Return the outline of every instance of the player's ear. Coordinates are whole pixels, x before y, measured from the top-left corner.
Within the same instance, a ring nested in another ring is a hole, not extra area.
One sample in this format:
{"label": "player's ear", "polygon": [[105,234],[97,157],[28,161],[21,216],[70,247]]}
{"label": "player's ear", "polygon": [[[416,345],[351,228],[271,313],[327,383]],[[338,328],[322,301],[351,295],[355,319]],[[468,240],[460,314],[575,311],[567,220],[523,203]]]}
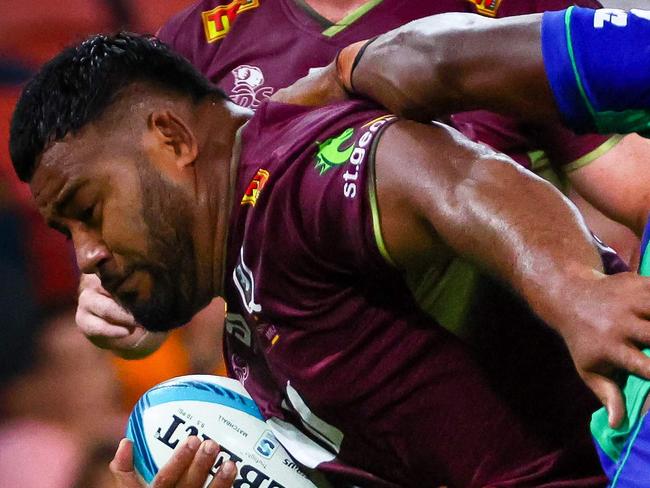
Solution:
{"label": "player's ear", "polygon": [[153,139],[157,150],[162,151],[169,157],[172,158],[178,170],[180,170],[194,163],[198,155],[198,146],[196,138],[193,132],[180,116],[169,110],[152,112],[149,116],[148,121],[149,132]]}

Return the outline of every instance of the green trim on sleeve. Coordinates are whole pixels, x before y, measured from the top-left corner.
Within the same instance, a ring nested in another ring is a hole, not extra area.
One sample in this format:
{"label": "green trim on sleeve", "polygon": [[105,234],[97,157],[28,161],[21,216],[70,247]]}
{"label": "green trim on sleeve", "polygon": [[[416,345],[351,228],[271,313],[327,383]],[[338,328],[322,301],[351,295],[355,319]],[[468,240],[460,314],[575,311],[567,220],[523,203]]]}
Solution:
{"label": "green trim on sleeve", "polygon": [[563,173],[570,173],[579,169],[589,164],[611,150],[615,146],[625,137],[622,135],[614,135],[593,150],[574,161],[562,167]]}
{"label": "green trim on sleeve", "polygon": [[369,190],[369,195],[372,218],[373,232],[378,249],[383,258],[392,266],[397,267],[397,265],[388,252],[381,230],[380,216],[377,201],[375,184],[374,171],[372,171],[372,181]]}
{"label": "green trim on sleeve", "polygon": [[541,150],[527,152],[527,155],[530,161],[530,167],[533,172],[547,181],[564,193],[568,190],[568,182],[563,173],[561,174],[556,171],[546,153]]}
{"label": "green trim on sleeve", "polygon": [[383,2],[383,0],[370,0],[359,7],[332,26],[324,30],[322,34],[327,37],[333,37],[344,30],[361,17]]}
{"label": "green trim on sleeve", "polygon": [[602,134],[617,133],[622,134],[637,133],[646,138],[650,137],[650,111],[641,109],[630,109],[621,111],[602,111],[594,113],[594,120],[597,132]]}
{"label": "green trim on sleeve", "polygon": [[[603,451],[615,462],[619,460],[624,446],[630,435],[636,428],[641,419],[641,410],[650,391],[650,381],[646,380],[634,375],[629,375],[623,389],[626,411],[626,416],[620,426],[616,428],[611,428],[608,423],[608,414],[604,407],[596,411],[592,416],[590,427],[592,435]],[[644,349],[643,353],[650,358],[650,349]]]}
{"label": "green trim on sleeve", "polygon": [[371,212],[373,232],[377,247],[381,255],[387,263],[396,268],[398,268],[397,264],[392,258],[389,253],[386,246],[381,229],[381,221],[376,188],[375,156],[378,143],[383,127],[379,134],[376,135],[372,143],[370,154],[367,163],[369,167],[368,195]]}
{"label": "green trim on sleeve", "polygon": [[595,119],[595,112],[587,96],[580,76],[576,65],[574,52],[572,44],[571,31],[571,25],[570,23],[572,10],[576,7],[572,6],[565,11],[565,23],[567,46],[569,57],[570,58],[574,75],[581,97],[593,118]]}

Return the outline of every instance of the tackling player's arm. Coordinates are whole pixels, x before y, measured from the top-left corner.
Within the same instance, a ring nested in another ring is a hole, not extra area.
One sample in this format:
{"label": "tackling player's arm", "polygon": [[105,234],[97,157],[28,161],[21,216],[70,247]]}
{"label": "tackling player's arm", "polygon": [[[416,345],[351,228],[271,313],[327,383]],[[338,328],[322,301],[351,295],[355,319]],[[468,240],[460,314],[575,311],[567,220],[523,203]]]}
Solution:
{"label": "tackling player's arm", "polygon": [[334,62],[324,68],[311,71],[309,75],[287,89],[281,90],[272,98],[280,101],[310,105],[317,105],[341,99],[352,93],[375,100],[395,113],[410,119],[426,122],[446,114],[475,109],[486,109],[504,113],[524,113],[532,119],[559,118],[545,74],[540,49],[540,14],[494,19],[466,13],[445,13],[417,20],[381,35],[370,41],[362,41],[344,48]]}
{"label": "tackling player's arm", "polygon": [[561,119],[575,131],[612,133],[650,132],[650,72],[646,68],[650,60],[650,50],[643,48],[650,45],[650,11],[603,9],[596,10],[572,7],[562,11],[494,19],[466,13],[447,13],[419,19],[369,41],[362,41],[344,48],[335,61],[325,68],[314,71],[289,89],[282,90],[275,95],[275,100],[316,105],[346,97],[345,90],[375,100],[395,113],[414,120],[427,121],[446,114],[478,109],[515,114],[533,121]]}
{"label": "tackling player's arm", "polygon": [[559,118],[546,75],[540,50],[541,36],[540,32],[541,14],[494,19],[463,13],[447,13],[418,20],[382,35],[370,42],[353,44],[340,53],[337,66],[342,83],[352,92],[374,99],[393,111],[410,119],[425,122],[447,114],[476,109],[483,109],[506,113],[523,114],[531,120]]}
{"label": "tackling player's arm", "polygon": [[349,46],[338,57],[342,81],[347,87],[376,100],[399,113],[425,121],[443,114],[475,109],[486,109],[528,117],[533,121],[560,116],[567,125],[578,132],[620,133],[650,132],[650,74],[648,70],[650,37],[650,11],[633,9],[629,12],[613,9],[590,9],[572,7],[561,11],[499,19],[490,19],[468,14],[445,14],[422,19],[378,37],[375,41]]}
{"label": "tackling player's arm", "polygon": [[389,255],[405,270],[417,269],[437,258],[441,252],[456,253],[470,259],[507,282],[524,297],[536,313],[564,337],[580,375],[608,409],[612,424],[618,423],[624,414],[623,402],[614,378],[616,369],[624,369],[644,377],[650,377],[650,361],[634,344],[650,344],[650,281],[631,273],[609,276],[603,275],[601,261],[590,235],[576,209],[550,184],[527,172],[507,158],[466,140],[458,132],[440,125],[434,127],[400,120],[386,130],[379,142],[375,160],[377,195],[383,236]]}

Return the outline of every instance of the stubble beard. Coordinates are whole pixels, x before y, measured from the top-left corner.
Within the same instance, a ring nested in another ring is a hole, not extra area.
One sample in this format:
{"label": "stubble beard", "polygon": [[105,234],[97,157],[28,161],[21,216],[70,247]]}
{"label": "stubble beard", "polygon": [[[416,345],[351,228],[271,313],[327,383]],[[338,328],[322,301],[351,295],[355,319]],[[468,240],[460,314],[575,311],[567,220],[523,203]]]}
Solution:
{"label": "stubble beard", "polygon": [[196,258],[192,237],[193,216],[191,210],[192,203],[182,191],[143,161],[138,167],[142,197],[142,217],[148,231],[148,241],[147,264],[136,267],[148,273],[152,281],[152,289],[148,300],[123,304],[140,324],[148,330],[155,331],[167,331],[187,323],[198,310],[197,302]]}

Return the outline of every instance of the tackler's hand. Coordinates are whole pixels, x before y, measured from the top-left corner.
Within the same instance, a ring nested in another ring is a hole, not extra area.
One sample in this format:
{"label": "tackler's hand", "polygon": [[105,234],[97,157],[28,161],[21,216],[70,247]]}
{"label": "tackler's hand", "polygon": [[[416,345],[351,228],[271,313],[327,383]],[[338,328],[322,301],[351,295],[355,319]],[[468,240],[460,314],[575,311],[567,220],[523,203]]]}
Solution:
{"label": "tackler's hand", "polygon": [[563,292],[564,298],[558,301],[562,306],[556,308],[556,315],[545,317],[548,322],[556,325],[566,342],[578,372],[585,382],[607,408],[610,426],[618,426],[626,413],[619,382],[622,371],[650,379],[650,359],[640,349],[650,345],[650,278],[642,277],[628,272],[609,276],[597,274],[586,279],[575,279],[570,287]]}
{"label": "tackler's hand", "polygon": [[95,274],[82,274],[80,280],[78,306],[76,314],[76,321],[79,328],[90,341],[98,347],[112,350],[116,355],[128,359],[142,358],[157,350],[166,338],[166,333],[156,333],[147,331],[135,321],[132,315],[122,308],[101,285],[100,279]]}
{"label": "tackler's hand", "polygon": [[312,68],[307,75],[288,87],[280,90],[272,96],[272,100],[279,102],[308,106],[322,106],[346,100],[354,93],[352,78],[353,71],[365,48],[371,41],[359,41],[342,49],[331,63],[321,68]]}
{"label": "tackler's hand", "polygon": [[[175,450],[170,460],[161,468],[151,484],[151,488],[202,488],[215,463],[220,447],[212,440],[201,441],[197,436],[191,436]],[[116,482],[117,488],[147,488],[145,484],[135,471],[133,463],[133,450],[132,443],[125,438],[120,444],[114,458],[110,464],[110,470]],[[237,472],[236,465],[230,460],[223,463],[207,488],[232,488]]]}
{"label": "tackler's hand", "polygon": [[298,105],[311,106],[321,106],[334,103],[348,99],[348,95],[346,91],[343,87],[337,75],[336,65],[334,62],[324,67],[318,68],[312,68],[306,76],[298,80],[289,87],[279,90],[272,97],[273,101]]}

